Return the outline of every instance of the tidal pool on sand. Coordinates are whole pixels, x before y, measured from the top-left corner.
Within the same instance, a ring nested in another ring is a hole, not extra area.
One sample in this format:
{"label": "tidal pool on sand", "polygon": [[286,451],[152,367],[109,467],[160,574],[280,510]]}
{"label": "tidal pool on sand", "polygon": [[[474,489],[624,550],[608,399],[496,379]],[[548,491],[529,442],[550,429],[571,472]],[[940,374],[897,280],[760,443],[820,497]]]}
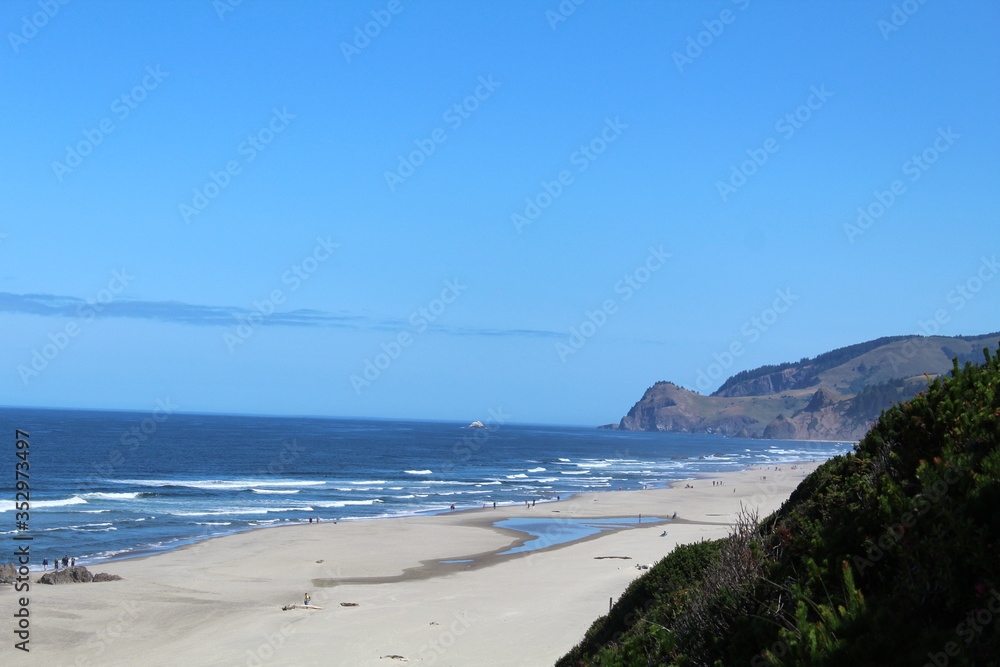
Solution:
{"label": "tidal pool on sand", "polygon": [[502,552],[498,556],[542,549],[551,546],[570,542],[605,531],[640,525],[642,522],[655,523],[666,521],[666,519],[654,517],[625,517],[623,518],[586,519],[552,518],[512,518],[493,523],[495,527],[511,529],[527,533],[535,537],[524,544]]}

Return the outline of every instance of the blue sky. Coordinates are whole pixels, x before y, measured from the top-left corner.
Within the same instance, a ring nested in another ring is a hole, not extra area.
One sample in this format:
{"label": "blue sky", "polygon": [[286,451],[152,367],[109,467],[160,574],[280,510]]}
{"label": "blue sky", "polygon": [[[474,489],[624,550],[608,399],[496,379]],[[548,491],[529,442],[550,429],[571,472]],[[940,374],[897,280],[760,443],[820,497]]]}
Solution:
{"label": "blue sky", "polygon": [[800,358],[880,336],[914,333],[975,334],[1000,330],[996,173],[1000,6],[990,2],[557,2],[306,1],[73,2],[8,0],[0,8],[0,74],[6,130],[0,155],[0,404],[150,410],[165,397],[185,411],[473,420],[500,408],[514,422],[596,424],[615,421],[658,379],[708,391],[739,370]]}

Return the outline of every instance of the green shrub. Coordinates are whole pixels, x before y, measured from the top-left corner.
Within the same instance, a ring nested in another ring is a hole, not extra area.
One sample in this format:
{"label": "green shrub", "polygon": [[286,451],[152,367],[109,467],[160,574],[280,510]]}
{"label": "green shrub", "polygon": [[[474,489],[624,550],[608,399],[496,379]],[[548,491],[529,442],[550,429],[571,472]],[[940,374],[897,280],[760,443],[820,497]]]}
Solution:
{"label": "green shrub", "polygon": [[679,547],[631,585],[608,616],[597,620],[581,643],[558,665],[868,665],[907,664],[990,665],[1000,663],[1000,458],[1000,355],[985,350],[986,364],[959,368],[957,361],[949,378],[935,380],[911,401],[885,411],[852,453],[829,460],[803,481],[776,513],[758,525],[741,525],[728,539]]}

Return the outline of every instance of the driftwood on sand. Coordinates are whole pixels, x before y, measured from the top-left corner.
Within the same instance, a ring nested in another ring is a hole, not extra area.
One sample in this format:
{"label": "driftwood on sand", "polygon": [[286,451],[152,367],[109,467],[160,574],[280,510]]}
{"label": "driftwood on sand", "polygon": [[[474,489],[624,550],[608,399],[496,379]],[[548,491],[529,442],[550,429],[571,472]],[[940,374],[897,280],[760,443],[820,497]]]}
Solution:
{"label": "driftwood on sand", "polygon": [[304,609],[319,610],[323,610],[326,608],[322,607],[313,605],[291,604],[293,605],[286,605],[282,607],[282,610],[285,611],[293,609]]}

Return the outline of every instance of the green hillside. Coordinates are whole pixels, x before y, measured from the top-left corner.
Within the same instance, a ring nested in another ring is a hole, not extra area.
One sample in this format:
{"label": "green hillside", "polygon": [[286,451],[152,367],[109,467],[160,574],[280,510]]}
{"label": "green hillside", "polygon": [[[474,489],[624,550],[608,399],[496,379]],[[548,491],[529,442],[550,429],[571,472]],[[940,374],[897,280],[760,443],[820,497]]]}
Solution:
{"label": "green hillside", "polygon": [[778,512],[762,520],[743,515],[729,538],[678,547],[628,588],[609,615],[596,620],[581,643],[557,663],[561,667],[581,665],[1000,665],[1000,457],[1000,355],[986,351],[986,364],[961,368],[956,358],[950,377],[937,379],[913,400],[885,411],[852,453],[831,459],[804,480]]}
{"label": "green hillside", "polygon": [[755,369],[743,371],[728,378],[712,396],[727,396],[734,386],[774,373],[800,366],[808,369],[800,381],[799,387],[809,386],[816,384],[818,375],[823,372],[846,363],[859,356],[888,344],[912,339],[908,336],[894,336],[881,338],[836,349],[812,358],[803,358],[798,363],[790,362],[774,365],[766,365]]}

